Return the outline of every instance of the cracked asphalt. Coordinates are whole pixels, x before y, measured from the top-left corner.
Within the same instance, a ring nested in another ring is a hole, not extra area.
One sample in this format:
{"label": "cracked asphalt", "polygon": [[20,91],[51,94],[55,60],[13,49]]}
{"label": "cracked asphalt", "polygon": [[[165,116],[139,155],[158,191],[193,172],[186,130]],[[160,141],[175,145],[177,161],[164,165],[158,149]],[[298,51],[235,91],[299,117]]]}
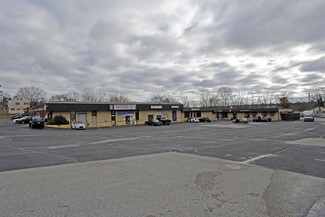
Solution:
{"label": "cracked asphalt", "polygon": [[325,122],[320,120],[313,123],[305,123],[301,121],[291,122],[252,123],[245,125],[226,122],[198,123],[182,123],[158,127],[144,126],[89,129],[81,131],[46,128],[42,130],[30,129],[26,126],[12,124],[8,121],[0,120],[0,197],[5,198],[0,205],[0,216],[143,216],[149,217],[166,216],[240,216],[261,217],[265,216],[304,217],[321,217],[325,212],[325,153],[324,132]]}
{"label": "cracked asphalt", "polygon": [[29,128],[25,125],[12,124],[9,120],[0,120],[0,171],[5,171],[28,168],[101,160],[167,152],[173,152],[188,153],[259,165],[273,169],[279,169],[318,177],[325,178],[325,121],[321,119],[314,122],[304,122],[300,121],[290,122],[277,122],[261,123],[235,124],[228,122],[194,123],[182,123],[159,127],[145,126],[139,126],[91,129],[77,131],[73,130],[46,128],[42,130]]}

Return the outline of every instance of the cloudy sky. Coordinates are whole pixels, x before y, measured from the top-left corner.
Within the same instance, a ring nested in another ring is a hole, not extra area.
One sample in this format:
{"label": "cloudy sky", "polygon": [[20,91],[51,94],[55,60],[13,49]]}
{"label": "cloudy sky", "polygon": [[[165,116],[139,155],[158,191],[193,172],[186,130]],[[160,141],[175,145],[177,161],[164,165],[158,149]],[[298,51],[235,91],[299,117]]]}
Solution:
{"label": "cloudy sky", "polygon": [[310,92],[325,86],[325,0],[306,1],[302,0],[252,0],[248,1],[210,0],[114,0],[0,0],[0,80],[1,90],[14,94],[19,87],[32,86],[43,88],[48,96],[71,91],[79,91],[85,88],[101,88],[111,92],[119,92],[135,100],[145,100],[158,93],[171,95],[178,97],[186,95],[195,97],[201,90],[207,89],[215,93],[220,87],[230,87],[234,91],[250,92],[273,91],[292,91],[297,96],[306,96]]}

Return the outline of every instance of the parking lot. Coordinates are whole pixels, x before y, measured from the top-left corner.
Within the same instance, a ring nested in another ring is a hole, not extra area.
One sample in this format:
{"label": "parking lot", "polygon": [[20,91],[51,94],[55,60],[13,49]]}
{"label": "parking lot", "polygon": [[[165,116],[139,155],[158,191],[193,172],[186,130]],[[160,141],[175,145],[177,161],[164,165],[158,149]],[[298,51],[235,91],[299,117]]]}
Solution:
{"label": "parking lot", "polygon": [[241,162],[248,164],[254,164],[273,169],[279,169],[313,176],[325,178],[325,136],[324,132],[325,122],[321,119],[314,122],[297,121],[293,122],[279,122],[236,124],[226,121],[206,123],[180,123],[167,126],[141,126],[102,128],[80,130],[72,130],[47,128],[41,129],[31,129],[26,125],[12,124],[10,120],[0,120],[0,171],[6,171],[20,169],[81,162],[120,158],[124,157],[166,152],[172,152],[189,153],[197,155],[206,156]]}

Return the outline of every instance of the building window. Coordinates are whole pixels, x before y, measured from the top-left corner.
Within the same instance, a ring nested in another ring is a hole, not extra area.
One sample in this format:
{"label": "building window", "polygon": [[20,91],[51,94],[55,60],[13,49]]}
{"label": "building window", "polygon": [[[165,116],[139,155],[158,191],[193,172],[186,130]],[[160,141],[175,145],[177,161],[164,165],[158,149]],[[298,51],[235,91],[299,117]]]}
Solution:
{"label": "building window", "polygon": [[20,110],[20,108],[17,108],[17,110]]}
{"label": "building window", "polygon": [[15,108],[12,108],[9,110],[14,111],[15,111]]}
{"label": "building window", "polygon": [[197,117],[201,117],[201,112],[197,112]]}
{"label": "building window", "polygon": [[137,110],[135,112],[137,122],[139,119],[139,111]]}
{"label": "building window", "polygon": [[185,118],[189,118],[189,112],[184,112],[184,116]]}
{"label": "building window", "polygon": [[24,102],[24,105],[29,105],[29,103],[28,102]]}
{"label": "building window", "polygon": [[15,105],[20,105],[20,102],[16,102]]}

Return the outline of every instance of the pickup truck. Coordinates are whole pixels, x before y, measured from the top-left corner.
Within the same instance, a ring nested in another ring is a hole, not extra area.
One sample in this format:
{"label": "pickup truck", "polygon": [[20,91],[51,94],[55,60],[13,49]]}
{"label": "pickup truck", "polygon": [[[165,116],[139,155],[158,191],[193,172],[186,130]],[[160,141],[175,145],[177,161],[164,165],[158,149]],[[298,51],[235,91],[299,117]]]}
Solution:
{"label": "pickup truck", "polygon": [[156,118],[160,121],[161,121],[163,125],[169,125],[171,122],[172,121],[164,118]]}

